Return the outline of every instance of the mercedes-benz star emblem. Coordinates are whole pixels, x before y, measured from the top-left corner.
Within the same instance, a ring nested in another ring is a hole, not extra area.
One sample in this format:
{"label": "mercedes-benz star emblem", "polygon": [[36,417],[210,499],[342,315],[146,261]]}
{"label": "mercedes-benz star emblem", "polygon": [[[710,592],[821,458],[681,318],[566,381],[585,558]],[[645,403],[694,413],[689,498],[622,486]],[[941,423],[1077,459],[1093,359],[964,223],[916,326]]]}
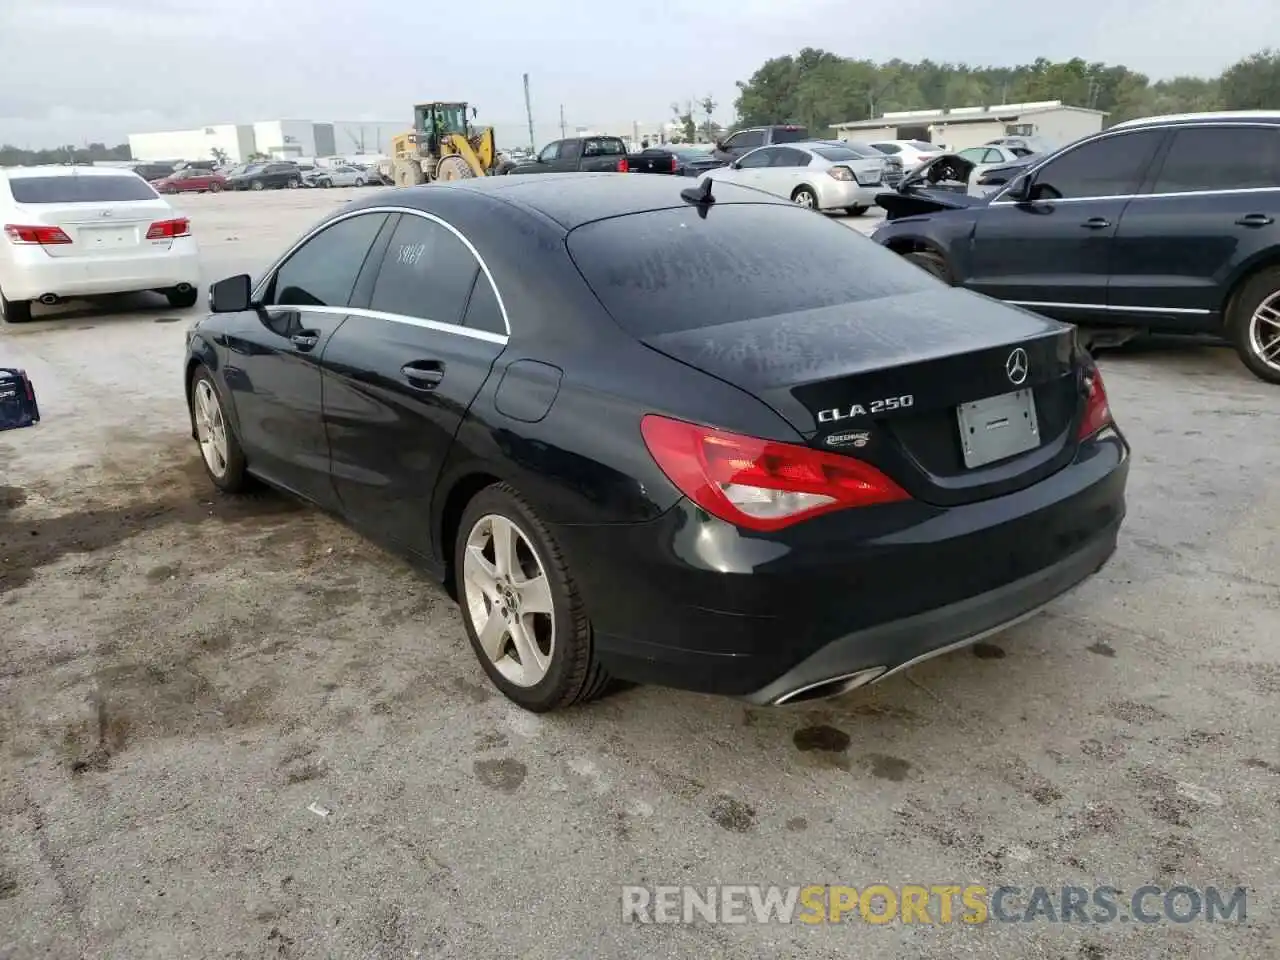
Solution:
{"label": "mercedes-benz star emblem", "polygon": [[1021,385],[1027,379],[1029,368],[1029,359],[1025,350],[1019,346],[1010,354],[1006,362],[1006,371],[1008,378],[1013,385]]}

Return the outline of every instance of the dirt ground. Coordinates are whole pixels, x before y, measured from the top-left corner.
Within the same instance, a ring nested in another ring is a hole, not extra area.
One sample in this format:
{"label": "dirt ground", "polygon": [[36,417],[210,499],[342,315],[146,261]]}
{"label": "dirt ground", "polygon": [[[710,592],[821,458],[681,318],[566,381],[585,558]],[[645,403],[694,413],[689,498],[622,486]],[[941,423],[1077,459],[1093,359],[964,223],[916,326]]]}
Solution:
{"label": "dirt ground", "polygon": [[[362,958],[867,957],[1129,960],[1280,956],[1275,898],[1280,881],[1280,392],[1253,379],[1224,348],[1157,344],[1103,359],[1113,405],[1135,448],[1128,521],[1117,557],[1099,576],[1037,618],[968,651],[937,660],[873,689],[809,707],[758,710],[737,702],[651,688],[627,690],[586,708],[538,718],[509,705],[486,684],[448,597],[416,572],[315,511],[266,492],[243,500],[218,496],[202,474],[182,403],[183,329],[196,317],[144,297],[51,309],[33,324],[0,329],[0,366],[27,367],[39,391],[44,423],[0,435],[0,958]],[[1055,924],[641,926],[621,923],[622,884],[1078,884],[1249,887],[1248,923]],[[183,198],[205,252],[206,279],[265,265],[303,227],[352,195],[345,190]]]}

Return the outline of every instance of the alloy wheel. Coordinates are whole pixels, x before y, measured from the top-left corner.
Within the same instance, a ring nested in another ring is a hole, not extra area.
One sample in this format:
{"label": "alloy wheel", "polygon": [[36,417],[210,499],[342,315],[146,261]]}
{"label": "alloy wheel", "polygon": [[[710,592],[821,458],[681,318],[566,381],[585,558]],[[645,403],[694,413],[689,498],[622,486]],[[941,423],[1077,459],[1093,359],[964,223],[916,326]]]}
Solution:
{"label": "alloy wheel", "polygon": [[475,522],[468,536],[463,561],[464,603],[482,651],[505,678],[518,687],[533,687],[545,677],[556,651],[553,596],[545,567],[529,537],[508,517],[489,513]]}
{"label": "alloy wheel", "polygon": [[1280,290],[1263,300],[1255,310],[1250,321],[1249,334],[1250,347],[1261,362],[1280,373]]}
{"label": "alloy wheel", "polygon": [[227,471],[229,458],[226,423],[217,397],[209,380],[201,378],[195,384],[193,404],[197,437],[203,458],[211,473],[218,478],[224,477]]}
{"label": "alloy wheel", "polygon": [[794,197],[794,202],[803,207],[811,209],[816,207],[816,198],[812,193],[807,190],[799,190]]}

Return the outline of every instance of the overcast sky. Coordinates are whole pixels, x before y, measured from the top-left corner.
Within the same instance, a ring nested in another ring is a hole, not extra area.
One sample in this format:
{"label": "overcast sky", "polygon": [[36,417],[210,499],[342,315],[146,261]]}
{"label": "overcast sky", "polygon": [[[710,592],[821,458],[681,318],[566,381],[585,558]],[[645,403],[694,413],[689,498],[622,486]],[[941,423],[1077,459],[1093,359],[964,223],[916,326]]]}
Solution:
{"label": "overcast sky", "polygon": [[[1076,56],[1131,66],[1156,78],[1185,74],[1209,75],[1280,36],[1280,0],[1073,0],[1057,18],[1044,3],[1029,7],[1003,0],[967,0],[953,5],[937,0],[666,0],[660,3],[618,3],[607,0],[479,0],[469,2],[218,0],[0,0],[0,141],[33,147],[84,141],[122,142],[127,133],[266,119],[407,119],[412,101],[464,99],[479,107],[481,123],[519,124],[524,116],[521,74],[530,72],[534,113],[540,129],[556,126],[561,103],[570,127],[663,122],[671,101],[713,95],[722,121],[731,119],[736,80],[746,80],[766,59],[812,46],[859,58],[951,61],[992,66]],[[435,10],[453,13],[452,23],[436,20]]]}

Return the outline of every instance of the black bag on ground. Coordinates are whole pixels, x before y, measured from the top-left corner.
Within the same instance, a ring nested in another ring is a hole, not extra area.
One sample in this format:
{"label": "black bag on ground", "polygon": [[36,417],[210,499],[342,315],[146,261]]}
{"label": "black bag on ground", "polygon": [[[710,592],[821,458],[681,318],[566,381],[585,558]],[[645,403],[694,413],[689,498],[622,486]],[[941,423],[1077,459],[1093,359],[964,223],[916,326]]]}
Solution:
{"label": "black bag on ground", "polygon": [[33,385],[23,369],[0,368],[0,430],[4,430],[32,426],[41,420]]}

